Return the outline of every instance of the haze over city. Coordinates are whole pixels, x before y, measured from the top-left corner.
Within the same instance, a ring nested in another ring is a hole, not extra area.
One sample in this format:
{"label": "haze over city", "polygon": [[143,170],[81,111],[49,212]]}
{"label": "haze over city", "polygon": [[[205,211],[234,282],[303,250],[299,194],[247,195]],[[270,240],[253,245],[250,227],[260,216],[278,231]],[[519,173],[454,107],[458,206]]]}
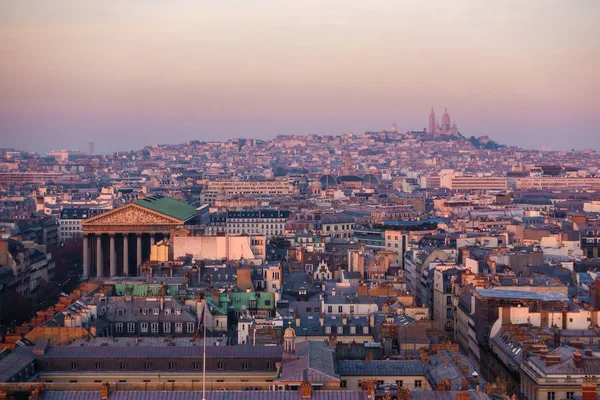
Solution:
{"label": "haze over city", "polygon": [[441,115],[446,106],[466,137],[488,135],[499,143],[538,149],[547,144],[554,149],[600,148],[599,118],[600,62],[599,1],[401,1],[292,1],[124,1],[107,3],[87,0],[30,3],[16,0],[0,2],[0,93],[0,145],[41,152],[57,148],[86,149],[88,140],[94,140],[97,153],[136,149],[152,143],[178,143],[190,140],[219,140],[236,137],[271,138],[278,134],[335,134],[383,130],[396,122],[400,131],[424,129],[431,106]]}

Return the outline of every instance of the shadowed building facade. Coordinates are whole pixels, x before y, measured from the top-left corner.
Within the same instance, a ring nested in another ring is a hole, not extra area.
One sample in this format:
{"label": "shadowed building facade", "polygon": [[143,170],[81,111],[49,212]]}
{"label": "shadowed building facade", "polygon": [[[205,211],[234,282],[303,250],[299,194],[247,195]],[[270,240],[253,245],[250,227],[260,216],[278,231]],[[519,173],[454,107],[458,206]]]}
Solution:
{"label": "shadowed building facade", "polygon": [[149,258],[151,248],[157,241],[169,238],[174,235],[175,231],[187,225],[195,225],[197,213],[195,208],[187,204],[163,195],[154,195],[128,204],[118,208],[87,219],[82,222],[83,242],[83,278],[94,277],[108,277],[136,275],[139,265]]}

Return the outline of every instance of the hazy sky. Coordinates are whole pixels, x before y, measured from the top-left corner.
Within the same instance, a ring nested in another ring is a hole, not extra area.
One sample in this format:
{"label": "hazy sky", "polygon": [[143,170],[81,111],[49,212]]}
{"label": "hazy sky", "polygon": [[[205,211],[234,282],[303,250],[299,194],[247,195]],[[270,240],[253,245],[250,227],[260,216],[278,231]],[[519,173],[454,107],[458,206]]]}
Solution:
{"label": "hazy sky", "polygon": [[87,149],[88,140],[95,140],[97,152],[136,149],[148,144],[245,137],[270,138],[277,134],[335,134],[387,129],[395,122],[401,131],[425,128],[432,105],[440,118],[445,106],[465,136],[489,135],[502,143],[538,148],[546,144],[556,149],[593,147],[600,150],[600,1],[596,0],[429,0],[300,0],[210,0],[0,0],[0,147],[12,147],[43,152],[60,148]]}

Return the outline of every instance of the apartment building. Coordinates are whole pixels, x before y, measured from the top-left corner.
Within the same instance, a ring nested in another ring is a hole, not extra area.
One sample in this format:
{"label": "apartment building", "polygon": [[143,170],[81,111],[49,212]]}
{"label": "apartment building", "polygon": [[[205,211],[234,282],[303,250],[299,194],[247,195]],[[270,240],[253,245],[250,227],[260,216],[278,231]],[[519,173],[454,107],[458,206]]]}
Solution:
{"label": "apartment building", "polygon": [[279,195],[290,195],[294,193],[294,187],[290,184],[288,180],[266,180],[264,181],[210,181],[201,194],[201,200],[203,204],[214,204],[216,200],[221,197],[228,198],[233,196],[250,197],[268,195],[268,196]]}

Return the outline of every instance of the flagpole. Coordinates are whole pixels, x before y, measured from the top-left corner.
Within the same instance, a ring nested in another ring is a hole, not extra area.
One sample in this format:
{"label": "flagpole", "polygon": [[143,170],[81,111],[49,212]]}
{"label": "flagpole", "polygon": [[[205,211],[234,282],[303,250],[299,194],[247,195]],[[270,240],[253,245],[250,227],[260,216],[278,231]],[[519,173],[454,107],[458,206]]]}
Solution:
{"label": "flagpole", "polygon": [[206,300],[204,300],[203,319],[204,328],[203,329],[204,334],[202,335],[204,336],[203,343],[203,383],[202,396],[202,400],[206,400],[206,327],[207,325],[205,320],[204,320],[206,308]]}

